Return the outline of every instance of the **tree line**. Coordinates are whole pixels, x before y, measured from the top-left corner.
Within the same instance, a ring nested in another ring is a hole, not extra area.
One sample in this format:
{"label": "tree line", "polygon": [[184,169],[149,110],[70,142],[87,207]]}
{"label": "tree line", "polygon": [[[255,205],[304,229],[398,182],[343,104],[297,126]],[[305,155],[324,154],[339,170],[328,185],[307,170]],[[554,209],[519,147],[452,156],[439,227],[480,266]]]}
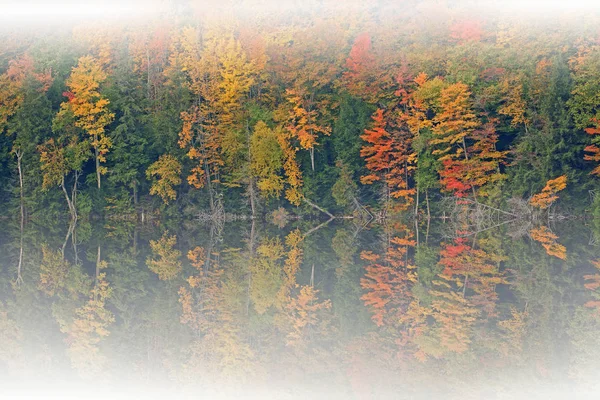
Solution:
{"label": "tree line", "polygon": [[171,215],[203,209],[213,214],[225,209],[255,216],[275,207],[312,207],[347,214],[368,206],[376,210],[429,212],[431,197],[452,196],[500,207],[513,197],[529,199],[557,178],[567,186],[564,196],[570,208],[585,208],[597,185],[600,123],[600,49],[594,16],[558,15],[532,20],[509,14],[475,14],[464,9],[425,0],[342,8],[325,2],[312,8],[256,11],[250,16],[232,6],[228,13],[208,13],[185,7],[172,8],[157,18],[127,22],[69,23],[66,31],[28,33],[5,30],[0,48],[0,143],[1,200],[30,217],[70,213],[72,219],[90,215],[129,215],[141,210]]}

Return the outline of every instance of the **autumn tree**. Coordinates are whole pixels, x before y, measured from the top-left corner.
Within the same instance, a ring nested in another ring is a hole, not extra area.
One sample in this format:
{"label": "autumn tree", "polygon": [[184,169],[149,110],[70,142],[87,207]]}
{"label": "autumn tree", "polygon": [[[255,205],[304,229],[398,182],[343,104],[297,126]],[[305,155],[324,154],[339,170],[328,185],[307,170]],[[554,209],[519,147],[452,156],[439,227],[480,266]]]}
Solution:
{"label": "autumn tree", "polygon": [[[597,71],[600,66],[600,49],[596,46],[590,47],[582,46],[576,55],[570,61],[571,66],[575,83],[568,104],[572,116],[576,126],[592,136],[591,144],[585,146],[585,152],[584,159],[598,163],[600,160],[599,136],[600,132],[600,95],[598,94],[600,89],[600,80],[598,76]],[[596,165],[590,174],[596,175],[600,175],[600,166]]]}
{"label": "autumn tree", "polygon": [[[240,162],[247,158],[249,144],[243,134],[243,99],[248,93],[254,82],[254,66],[247,59],[238,41],[230,35],[218,36],[216,32],[207,32],[203,42],[199,41],[198,32],[193,28],[185,27],[176,43],[178,47],[171,59],[173,69],[178,67],[187,72],[189,90],[194,94],[196,99],[188,111],[181,113],[183,125],[179,135],[179,146],[188,150],[188,158],[196,161],[197,165],[193,167],[187,182],[198,189],[207,186],[211,200],[211,211],[217,207],[213,193],[215,184],[224,183],[235,186],[239,184],[241,171],[245,164]],[[222,176],[222,172],[229,172],[227,176]],[[223,171],[224,166],[228,166],[228,171]]]}
{"label": "autumn tree", "polygon": [[91,56],[84,56],[79,59],[78,65],[74,67],[67,81],[68,92],[63,93],[69,100],[61,104],[61,109],[56,118],[71,120],[74,125],[89,135],[90,144],[94,151],[96,169],[97,187],[101,189],[101,176],[107,172],[100,164],[106,161],[106,156],[111,146],[111,140],[105,132],[106,126],[114,120],[114,114],[108,110],[109,101],[99,93],[100,86],[106,79],[106,74],[98,61]]}
{"label": "autumn tree", "polygon": [[148,258],[146,262],[150,270],[158,275],[159,279],[164,280],[172,280],[181,271],[182,267],[180,260],[181,252],[175,248],[177,238],[175,235],[171,236],[168,235],[168,231],[165,231],[160,239],[156,241],[151,240],[150,245],[153,254]]}
{"label": "autumn tree", "polygon": [[363,32],[356,37],[345,63],[346,70],[343,74],[343,78],[346,87],[350,93],[356,96],[368,96],[372,94],[373,88],[370,87],[372,83],[370,80],[373,76],[373,70],[375,62],[371,47],[371,37],[369,33]]}
{"label": "autumn tree", "polygon": [[461,179],[468,171],[467,166],[462,161],[469,161],[469,155],[467,145],[467,139],[479,124],[477,118],[472,109],[468,87],[461,83],[456,83],[442,90],[440,94],[440,110],[434,118],[433,135],[431,142],[436,148],[433,153],[443,163],[444,169],[450,176],[457,175],[459,179],[454,178],[447,181],[446,190],[456,192],[460,195],[473,188]]}
{"label": "autumn tree", "polygon": [[[65,334],[68,345],[68,354],[72,365],[82,377],[97,377],[105,367],[107,360],[98,346],[101,341],[110,334],[109,327],[114,321],[114,315],[106,306],[107,300],[112,296],[112,289],[106,279],[106,273],[102,272],[98,276],[86,303],[75,310],[75,315],[70,322],[62,321],[60,330]],[[103,269],[107,266],[104,261],[99,267]]]}
{"label": "autumn tree", "polygon": [[408,309],[411,299],[410,289],[417,281],[416,267],[405,260],[407,253],[415,243],[410,234],[405,237],[394,237],[382,257],[370,251],[361,252],[361,258],[369,263],[364,276],[360,282],[364,292],[361,298],[367,307],[371,308],[372,318],[376,325],[381,326],[388,324]]}
{"label": "autumn tree", "polygon": [[549,180],[544,187],[541,192],[532,196],[529,201],[530,204],[535,207],[543,210],[549,208],[559,197],[557,193],[565,189],[567,185],[567,177],[564,175],[557,178]]}
{"label": "autumn tree", "polygon": [[[62,135],[56,141],[52,138],[47,141],[43,144],[38,146],[38,150],[40,154],[41,169],[43,176],[43,182],[42,186],[43,190],[48,190],[52,187],[59,186],[63,191],[70,213],[72,219],[76,221],[78,217],[77,208],[77,195],[79,179],[84,164],[89,158],[89,141],[80,141],[77,135],[70,136]],[[72,175],[72,185],[68,191],[66,181],[67,177]]]}
{"label": "autumn tree", "polygon": [[382,109],[378,109],[373,116],[374,125],[372,129],[367,129],[361,137],[366,143],[362,148],[360,154],[365,159],[366,167],[371,173],[361,177],[361,183],[366,184],[371,184],[377,181],[384,181],[386,198],[403,198],[405,207],[413,202],[412,196],[416,190],[408,188],[408,174],[414,169],[415,155],[410,147],[411,133],[405,126],[400,126],[396,132],[389,132],[387,126]]}
{"label": "autumn tree", "polygon": [[251,139],[250,148],[251,158],[250,163],[251,173],[257,180],[257,186],[262,195],[266,198],[273,197],[278,198],[283,190],[284,185],[284,181],[280,173],[283,167],[284,161],[284,155],[277,137],[282,134],[276,130],[270,129],[263,121],[259,121],[255,126]]}
{"label": "autumn tree", "polygon": [[35,147],[39,142],[39,133],[46,128],[49,121],[49,102],[45,94],[52,83],[51,70],[40,73],[36,72],[33,59],[30,55],[26,54],[9,62],[9,66],[6,72],[0,76],[0,132],[4,131],[13,138],[11,153],[16,157],[19,180],[19,191],[21,214],[23,219],[25,214],[25,184],[24,157],[36,152]]}
{"label": "autumn tree", "polygon": [[172,187],[181,184],[181,178],[180,176],[182,167],[180,162],[173,155],[161,155],[157,161],[150,165],[146,172],[147,177],[150,178],[158,177],[153,182],[150,191],[150,195],[159,195],[165,204],[168,204],[170,200],[175,200],[177,196],[176,190]]}
{"label": "autumn tree", "polygon": [[286,97],[291,106],[290,114],[286,128],[292,137],[297,139],[302,149],[308,150],[310,153],[311,165],[313,172],[315,168],[315,148],[318,144],[317,139],[319,135],[330,135],[331,131],[331,127],[323,123],[324,113],[328,106],[324,101],[320,104],[316,104],[311,94],[301,89],[286,89]]}
{"label": "autumn tree", "polygon": [[[202,247],[197,247],[188,252],[188,259],[196,271],[179,290],[179,301],[182,307],[181,322],[189,326],[195,337],[190,349],[190,356],[184,366],[184,372],[190,374],[195,382],[199,376],[203,378],[224,374],[231,377],[244,373],[251,375],[251,368],[254,352],[245,339],[242,324],[244,313],[238,298],[241,293],[236,280],[234,268],[225,267],[219,264],[215,254],[209,254]],[[208,259],[212,259],[212,263],[206,263]]]}
{"label": "autumn tree", "polygon": [[554,256],[560,259],[565,260],[567,257],[566,247],[562,245],[557,242],[558,236],[553,233],[549,228],[545,226],[540,227],[532,228],[529,232],[530,237],[534,240],[542,244],[548,255]]}

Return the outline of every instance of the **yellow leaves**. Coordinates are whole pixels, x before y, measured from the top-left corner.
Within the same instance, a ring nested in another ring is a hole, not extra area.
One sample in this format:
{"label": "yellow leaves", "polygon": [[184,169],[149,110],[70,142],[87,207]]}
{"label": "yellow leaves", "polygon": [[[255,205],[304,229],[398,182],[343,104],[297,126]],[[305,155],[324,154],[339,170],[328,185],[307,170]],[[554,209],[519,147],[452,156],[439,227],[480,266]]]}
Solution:
{"label": "yellow leaves", "polygon": [[311,286],[302,286],[297,297],[292,297],[286,305],[285,311],[286,327],[286,344],[289,346],[298,346],[305,345],[311,336],[315,335],[326,335],[329,324],[329,319],[330,315],[326,312],[331,308],[331,300],[318,301],[317,297],[318,291]]}
{"label": "yellow leaves", "polygon": [[511,117],[511,126],[515,127],[520,124],[527,125],[529,122],[525,115],[526,110],[526,106],[523,93],[523,84],[515,79],[504,79],[502,82],[501,88],[503,95],[504,104],[498,109],[498,113],[504,115]]}
{"label": "yellow leaves", "polygon": [[258,314],[264,314],[275,302],[277,298],[277,294],[283,281],[282,269],[279,261],[285,254],[283,246],[277,237],[276,239],[266,239],[257,249],[257,257],[253,259],[250,265],[252,284],[250,288],[250,297],[255,309]]}
{"label": "yellow leaves", "polygon": [[60,251],[54,251],[44,244],[42,247],[42,261],[40,265],[40,279],[38,285],[39,289],[49,296],[53,296],[66,285],[65,281],[69,271],[70,265],[64,258]]}
{"label": "yellow leaves", "polygon": [[[61,332],[67,333],[68,353],[72,365],[83,376],[95,376],[100,372],[106,360],[100,352],[98,345],[102,339],[110,334],[108,328],[114,321],[114,316],[106,307],[106,301],[113,295],[105,273],[99,273],[96,278],[96,283],[92,289],[88,301],[75,311],[75,317],[70,324],[61,324]],[[103,268],[106,264],[101,262],[97,269]]]}
{"label": "yellow leaves", "polygon": [[286,198],[292,204],[297,206],[301,203],[303,196],[301,192],[301,188],[303,183],[301,170],[296,160],[296,150],[290,145],[288,136],[282,132],[277,135],[277,139],[283,153],[284,162],[283,166],[287,181],[288,187],[285,193]]}
{"label": "yellow leaves", "polygon": [[147,169],[146,174],[148,178],[158,177],[158,179],[154,180],[150,189],[150,195],[158,195],[162,198],[164,203],[168,204],[170,200],[176,200],[176,192],[172,187],[181,184],[181,164],[173,155],[163,155]]}
{"label": "yellow leaves", "polygon": [[558,258],[564,260],[567,258],[566,247],[556,242],[557,237],[549,228],[545,226],[540,227],[531,229],[529,233],[531,238],[536,241],[542,244],[546,251],[548,255],[557,257]]}
{"label": "yellow leaves", "polygon": [[286,96],[292,107],[289,118],[287,128],[291,136],[297,138],[302,148],[309,150],[314,148],[317,144],[317,138],[318,134],[331,135],[331,128],[319,122],[322,118],[325,105],[316,105],[312,100],[305,100],[306,95],[301,91],[294,89],[286,89]]}
{"label": "yellow leaves", "polygon": [[254,132],[251,138],[250,149],[251,158],[250,165],[252,175],[258,178],[257,185],[261,193],[265,198],[274,197],[279,197],[284,187],[284,182],[279,173],[283,166],[283,159],[284,155],[278,140],[279,133],[270,129],[263,121],[259,121],[254,128]]}
{"label": "yellow leaves", "polygon": [[191,169],[190,174],[187,178],[188,184],[198,189],[204,187],[206,180],[206,175],[204,170],[202,166],[198,165]]}
{"label": "yellow leaves", "polygon": [[37,147],[40,154],[41,170],[43,174],[43,178],[42,189],[47,190],[53,186],[61,184],[63,177],[67,170],[66,159],[65,161],[64,153],[60,147],[55,143],[54,139],[50,139],[45,143]]}
{"label": "yellow leaves", "polygon": [[149,257],[146,262],[151,271],[157,274],[160,280],[169,280],[175,278],[182,268],[180,260],[181,252],[175,248],[177,240],[176,235],[168,236],[168,231],[166,231],[158,241],[150,241],[150,246],[152,250],[153,256]]}
{"label": "yellow leaves", "polygon": [[202,271],[206,261],[206,252],[203,248],[199,246],[188,252],[187,257],[190,261],[191,265],[199,271]]}
{"label": "yellow leaves", "polygon": [[[75,118],[74,125],[84,130],[90,137],[92,146],[96,152],[97,166],[106,160],[104,156],[109,150],[112,145],[111,141],[105,134],[105,127],[113,121],[115,115],[108,110],[109,101],[98,92],[101,83],[105,81],[107,76],[99,62],[93,56],[85,56],[80,58],[77,65],[73,69],[66,83],[70,91],[64,94],[68,97],[68,101],[62,103],[56,119],[69,121],[71,116]],[[106,170],[98,168],[98,178]]]}
{"label": "yellow leaves", "polygon": [[477,127],[479,123],[472,109],[472,104],[470,98],[470,92],[467,85],[459,82],[441,90],[440,95],[440,104],[441,110],[435,117],[433,131],[435,138],[430,142],[433,144],[447,144],[449,146],[459,142]]}
{"label": "yellow leaves", "polygon": [[535,207],[542,209],[546,209],[550,207],[559,197],[557,193],[565,189],[567,185],[567,179],[566,175],[562,175],[562,176],[548,181],[546,185],[541,192],[531,197],[528,203]]}

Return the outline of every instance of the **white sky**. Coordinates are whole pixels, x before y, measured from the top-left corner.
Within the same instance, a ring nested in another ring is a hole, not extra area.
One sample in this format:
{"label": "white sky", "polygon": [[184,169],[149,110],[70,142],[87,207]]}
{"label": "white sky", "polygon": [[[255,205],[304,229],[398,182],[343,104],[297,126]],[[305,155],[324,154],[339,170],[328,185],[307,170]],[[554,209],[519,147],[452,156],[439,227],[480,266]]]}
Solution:
{"label": "white sky", "polygon": [[[182,2],[186,0],[42,0],[0,0],[0,21],[17,22],[25,21],[34,22],[58,22],[62,19],[70,20],[77,19],[104,19],[114,17],[130,17],[143,16],[160,12],[160,4],[171,2]],[[459,0],[460,3],[466,3],[475,8],[488,8],[533,15],[572,11],[600,11],[600,0]],[[263,6],[271,4],[275,7],[280,7],[288,3],[298,4],[298,0],[242,0],[250,13],[254,4]],[[213,8],[220,1],[210,0],[191,0],[192,3],[211,4]],[[345,0],[338,0],[338,6],[344,6],[350,3]]]}

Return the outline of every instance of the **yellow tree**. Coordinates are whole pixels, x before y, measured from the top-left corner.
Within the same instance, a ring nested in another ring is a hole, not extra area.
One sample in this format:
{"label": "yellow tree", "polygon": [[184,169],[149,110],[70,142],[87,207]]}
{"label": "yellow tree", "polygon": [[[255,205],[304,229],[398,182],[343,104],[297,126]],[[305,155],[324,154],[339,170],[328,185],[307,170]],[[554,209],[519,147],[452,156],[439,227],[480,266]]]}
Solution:
{"label": "yellow tree", "polygon": [[[111,311],[106,308],[106,303],[112,294],[112,289],[106,279],[106,273],[98,273],[94,287],[91,291],[88,301],[81,307],[75,310],[75,316],[70,323],[61,322],[61,331],[67,335],[68,353],[72,365],[83,377],[94,377],[101,373],[106,363],[106,358],[101,352],[98,345],[111,332],[107,329],[114,321],[114,316]],[[98,266],[99,270],[106,267],[106,262],[101,262]]]}
{"label": "yellow tree", "polygon": [[181,184],[181,164],[173,155],[161,155],[157,161],[150,165],[146,172],[148,178],[158,177],[153,182],[150,189],[150,195],[158,195],[162,198],[164,203],[168,204],[170,200],[175,200],[177,195],[176,191],[172,187]]}
{"label": "yellow tree", "polygon": [[108,110],[109,101],[99,93],[100,84],[104,82],[107,76],[99,62],[91,56],[84,56],[79,59],[78,65],[73,68],[71,74],[66,83],[70,91],[63,93],[69,100],[61,104],[61,108],[57,118],[69,118],[72,114],[75,126],[85,131],[90,137],[95,159],[98,190],[101,188],[101,175],[107,172],[106,167],[99,165],[106,161],[105,157],[111,146],[111,141],[105,132],[105,127],[113,121],[115,115]]}
{"label": "yellow tree", "polygon": [[[179,301],[182,307],[181,322],[189,326],[196,335],[190,349],[190,357],[183,370],[195,381],[218,375],[238,375],[242,373],[252,374],[252,360],[255,354],[244,338],[244,330],[241,325],[243,309],[242,303],[238,301],[240,294],[240,287],[235,280],[235,268],[227,268],[218,264],[214,253],[209,255],[202,247],[197,247],[188,253],[188,260],[198,272],[187,279],[187,284],[179,289]],[[208,267],[207,259],[213,262]]]}
{"label": "yellow tree", "polygon": [[250,166],[252,176],[257,179],[257,186],[259,190],[265,198],[274,197],[278,198],[283,190],[284,182],[279,173],[283,167],[284,159],[284,155],[281,147],[278,141],[278,135],[282,134],[276,130],[270,129],[263,121],[259,121],[256,125],[250,143],[250,151],[251,155]]}
{"label": "yellow tree", "polygon": [[331,128],[321,122],[324,117],[324,111],[328,109],[327,102],[316,103],[313,95],[302,89],[286,89],[286,97],[291,106],[290,116],[286,127],[289,131],[292,137],[296,138],[302,148],[310,151],[311,165],[313,172],[315,168],[314,155],[314,151],[317,144],[318,134],[327,135],[331,135]]}
{"label": "yellow tree", "polygon": [[171,236],[168,235],[168,231],[166,231],[159,240],[155,241],[151,240],[150,245],[153,255],[147,259],[147,264],[150,270],[158,275],[160,280],[169,280],[174,278],[181,270],[182,266],[180,260],[181,252],[175,248],[177,238],[175,235]]}
{"label": "yellow tree", "polygon": [[[183,126],[179,136],[179,144],[181,148],[187,149],[189,158],[196,161],[197,165],[193,167],[187,182],[198,189],[206,186],[211,196],[211,209],[215,207],[213,195],[214,186],[222,182],[235,186],[239,186],[245,165],[248,144],[243,135],[243,102],[254,82],[255,68],[253,63],[248,60],[238,40],[230,33],[222,35],[210,30],[205,33],[201,43],[198,31],[192,28],[184,28],[177,39],[174,54],[171,58],[172,68],[179,68],[186,73],[188,86],[195,99],[189,110],[182,113]],[[224,166],[228,167],[226,179],[222,178]]]}

